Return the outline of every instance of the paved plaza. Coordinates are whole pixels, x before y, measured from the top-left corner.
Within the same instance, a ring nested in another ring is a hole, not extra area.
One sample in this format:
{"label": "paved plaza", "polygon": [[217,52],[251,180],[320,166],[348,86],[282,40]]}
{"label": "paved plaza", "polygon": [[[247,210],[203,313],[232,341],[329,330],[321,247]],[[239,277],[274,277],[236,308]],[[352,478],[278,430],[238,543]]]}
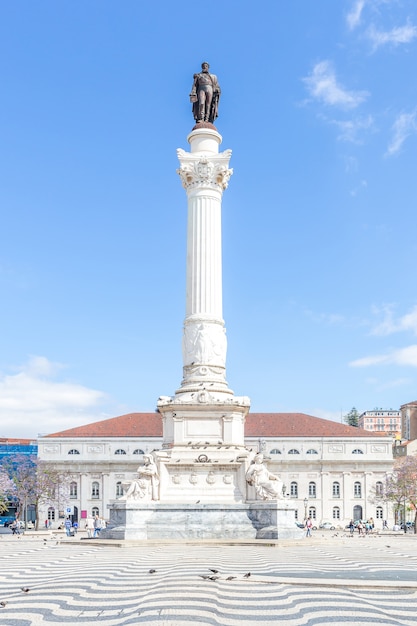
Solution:
{"label": "paved plaza", "polygon": [[152,626],[210,625],[219,626],[284,624],[290,626],[309,626],[353,624],[357,626],[377,624],[396,626],[417,625],[417,537],[392,534],[349,538],[344,533],[318,532],[311,538],[298,541],[283,541],[276,544],[162,543],[116,546],[97,540],[84,540],[40,533],[19,538],[0,534],[0,626],[28,626],[96,623],[100,626],[141,624]]}

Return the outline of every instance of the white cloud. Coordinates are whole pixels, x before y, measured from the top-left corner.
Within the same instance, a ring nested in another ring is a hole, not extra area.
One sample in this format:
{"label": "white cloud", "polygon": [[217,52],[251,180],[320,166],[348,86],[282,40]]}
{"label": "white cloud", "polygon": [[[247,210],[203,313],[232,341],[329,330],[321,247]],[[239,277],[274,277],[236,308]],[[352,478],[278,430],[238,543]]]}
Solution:
{"label": "white cloud", "polygon": [[388,157],[399,152],[405,140],[411,135],[417,133],[417,122],[416,118],[417,114],[417,110],[412,111],[414,112],[408,114],[404,113],[398,116],[392,127],[393,133],[393,137],[388,147],[386,154]]}
{"label": "white cloud", "polygon": [[385,354],[365,357],[353,361],[348,364],[352,367],[367,367],[375,365],[389,365],[408,366],[417,367],[417,345],[415,344],[405,348],[394,350]]}
{"label": "white cloud", "polygon": [[[396,319],[394,317],[392,306],[384,306],[382,310],[384,317],[383,321],[376,326],[372,331],[371,334],[385,336],[399,332],[410,331],[415,335],[417,335],[417,305],[408,313]],[[378,309],[375,313],[379,313]]]}
{"label": "white cloud", "polygon": [[362,12],[365,4],[365,0],[355,0],[352,7],[351,11],[347,14],[346,18],[349,29],[352,30],[360,24]]}
{"label": "white cloud", "polygon": [[373,25],[368,29],[367,34],[373,45],[373,49],[375,50],[381,46],[389,44],[396,46],[402,44],[411,42],[417,35],[417,27],[410,24],[400,27],[396,27],[389,31],[378,31]]}
{"label": "white cloud", "polygon": [[107,398],[103,392],[85,387],[79,384],[71,382],[54,380],[53,376],[63,368],[61,364],[53,363],[44,357],[32,357],[28,363],[18,369],[17,373],[11,374],[0,374],[0,413],[1,435],[5,437],[15,437],[34,438],[40,433],[50,433],[69,428],[93,421],[102,417],[99,407]]}
{"label": "white cloud", "polygon": [[365,379],[366,384],[373,387],[375,392],[379,393],[388,389],[391,389],[413,385],[413,380],[410,378],[398,378],[394,379],[382,380],[376,377],[370,377]]}
{"label": "white cloud", "polygon": [[311,96],[327,105],[339,107],[345,109],[351,109],[356,107],[368,97],[368,92],[356,92],[346,90],[342,85],[338,83],[335,72],[332,65],[329,61],[322,61],[315,65],[311,74],[307,77],[303,79]]}
{"label": "white cloud", "polygon": [[373,117],[370,115],[366,117],[343,121],[332,120],[331,124],[335,125],[340,131],[337,139],[358,144],[362,143],[358,136],[360,132],[372,129],[374,125]]}

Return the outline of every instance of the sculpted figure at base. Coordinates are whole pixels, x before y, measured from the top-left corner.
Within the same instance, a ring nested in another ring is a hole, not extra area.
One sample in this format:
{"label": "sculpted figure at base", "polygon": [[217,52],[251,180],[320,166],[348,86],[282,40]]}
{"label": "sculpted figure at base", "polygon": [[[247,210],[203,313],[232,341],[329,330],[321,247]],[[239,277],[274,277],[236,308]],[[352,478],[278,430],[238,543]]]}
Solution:
{"label": "sculpted figure at base", "polygon": [[123,483],[122,485],[124,490],[126,489],[125,495],[120,499],[127,500],[137,500],[141,499],[152,500],[159,500],[158,492],[159,480],[157,467],[150,455],[144,455],[144,464],[137,469],[138,478],[130,483]]}
{"label": "sculpted figure at base", "polygon": [[263,462],[263,454],[257,454],[246,473],[246,480],[248,484],[254,486],[256,492],[260,499],[266,500],[279,499],[283,499],[283,483],[279,477],[269,472],[269,471]]}
{"label": "sculpted figure at base", "polygon": [[201,72],[194,74],[194,79],[190,95],[190,100],[193,105],[193,115],[196,122],[208,122],[213,123],[218,116],[218,106],[221,90],[216,75],[209,73],[209,63],[203,62]]}

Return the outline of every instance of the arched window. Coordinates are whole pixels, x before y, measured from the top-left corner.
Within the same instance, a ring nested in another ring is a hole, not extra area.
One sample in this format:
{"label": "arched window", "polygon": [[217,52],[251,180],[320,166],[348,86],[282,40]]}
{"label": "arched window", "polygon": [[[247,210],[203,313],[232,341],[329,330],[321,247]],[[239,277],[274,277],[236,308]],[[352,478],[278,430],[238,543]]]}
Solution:
{"label": "arched window", "polygon": [[308,489],[308,493],[310,498],[316,498],[316,483],[314,482],[310,482],[309,485]]}
{"label": "arched window", "polygon": [[122,484],[120,481],[116,483],[116,498],[122,496],[123,494],[123,489]]}
{"label": "arched window", "polygon": [[383,494],[383,484],[381,481],[377,481],[375,487],[375,492],[377,496],[382,496]]}
{"label": "arched window", "polygon": [[69,495],[71,499],[73,499],[77,498],[77,483],[73,481],[73,482],[70,483],[70,491]]}
{"label": "arched window", "polygon": [[55,510],[53,507],[49,507],[47,513],[47,517],[49,521],[54,521],[55,519]]}
{"label": "arched window", "polygon": [[71,455],[78,455],[80,454],[79,450],[75,449],[72,449],[68,451],[68,454]]}
{"label": "arched window", "polygon": [[383,519],[383,510],[382,506],[378,506],[376,509],[376,519]]}
{"label": "arched window", "polygon": [[300,452],[296,449],[290,449],[288,452],[288,454],[293,454],[291,455],[300,454]]}
{"label": "arched window", "polygon": [[340,483],[338,482],[333,482],[332,489],[332,496],[338,498],[340,497]]}
{"label": "arched window", "polygon": [[117,449],[114,454],[117,455],[126,455],[126,451],[123,449]]}
{"label": "arched window", "polygon": [[363,454],[363,451],[360,449],[354,449],[352,452],[352,454]]}
{"label": "arched window", "polygon": [[279,449],[275,448],[276,449],[272,449],[270,452],[270,454],[281,454],[281,451]]}
{"label": "arched window", "polygon": [[314,507],[309,507],[308,513],[309,517],[313,520],[316,520],[316,508]]}
{"label": "arched window", "polygon": [[360,498],[361,496],[362,489],[361,488],[361,483],[358,481],[357,480],[354,484],[354,497],[356,498]]}
{"label": "arched window", "polygon": [[91,491],[92,498],[99,498],[100,494],[100,487],[98,482],[93,482],[92,485],[92,493]]}
{"label": "arched window", "polygon": [[133,454],[138,455],[142,455],[146,453],[141,449],[135,449],[133,452]]}
{"label": "arched window", "polygon": [[335,519],[339,520],[340,518],[340,508],[336,506],[337,507],[333,507],[332,515],[333,519]]}
{"label": "arched window", "polygon": [[293,481],[290,485],[290,496],[296,498],[298,497],[298,486],[297,482]]}
{"label": "arched window", "polygon": [[93,507],[92,510],[92,517],[94,518],[96,515],[99,516],[99,508],[97,507]]}
{"label": "arched window", "polygon": [[317,450],[313,449],[308,449],[310,450],[307,450],[306,454],[318,455],[316,454],[318,454]]}

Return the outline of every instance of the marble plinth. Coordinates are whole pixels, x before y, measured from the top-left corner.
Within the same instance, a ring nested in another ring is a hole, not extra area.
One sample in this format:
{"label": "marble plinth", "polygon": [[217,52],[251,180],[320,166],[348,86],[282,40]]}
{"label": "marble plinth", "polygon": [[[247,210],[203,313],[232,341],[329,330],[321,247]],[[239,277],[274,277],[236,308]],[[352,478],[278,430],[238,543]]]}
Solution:
{"label": "marble plinth", "polygon": [[295,512],[288,502],[273,500],[231,504],[169,504],[153,502],[145,503],[134,501],[116,501],[110,505],[110,521],[106,529],[100,532],[100,537],[104,539],[150,540],[201,539],[277,539],[298,538],[302,537],[302,530],[298,528],[295,522]]}

